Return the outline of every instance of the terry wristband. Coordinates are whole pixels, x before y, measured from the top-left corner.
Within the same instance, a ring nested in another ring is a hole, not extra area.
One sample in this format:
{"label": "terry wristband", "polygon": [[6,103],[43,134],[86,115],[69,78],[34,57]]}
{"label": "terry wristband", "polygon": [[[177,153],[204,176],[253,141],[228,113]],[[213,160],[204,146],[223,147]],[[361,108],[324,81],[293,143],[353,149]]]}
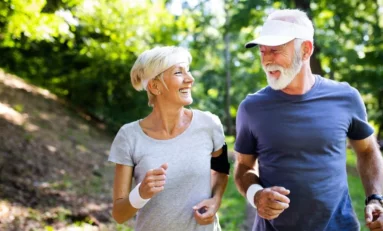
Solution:
{"label": "terry wristband", "polygon": [[263,187],[261,185],[257,184],[252,184],[248,189],[246,193],[246,197],[249,203],[255,208],[256,208],[256,205],[254,203],[254,197],[255,195],[258,191],[263,189]]}
{"label": "terry wristband", "polygon": [[135,188],[130,192],[129,197],[130,204],[135,208],[138,209],[142,208],[150,199],[144,199],[140,196],[139,191],[139,186],[142,184],[140,183],[138,184],[137,184]]}

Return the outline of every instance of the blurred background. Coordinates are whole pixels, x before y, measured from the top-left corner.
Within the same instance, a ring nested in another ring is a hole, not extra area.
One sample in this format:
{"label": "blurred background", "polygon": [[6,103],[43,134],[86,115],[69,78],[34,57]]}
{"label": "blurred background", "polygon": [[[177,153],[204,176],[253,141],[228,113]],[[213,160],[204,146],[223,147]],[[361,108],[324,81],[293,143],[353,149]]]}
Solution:
{"label": "blurred background", "polygon": [[[211,111],[221,118],[231,150],[235,141],[235,119],[238,105],[247,94],[255,92],[267,84],[260,62],[258,49],[245,49],[244,44],[254,38],[268,13],[280,8],[298,8],[306,11],[313,21],[315,28],[315,52],[311,59],[313,72],[328,78],[348,82],[359,90],[363,97],[368,111],[370,123],[374,126],[379,141],[383,136],[383,0],[288,0],[280,1],[258,0],[151,0],[0,0],[0,230],[132,230],[134,219],[120,226],[111,219],[111,192],[113,180],[113,166],[106,161],[111,142],[118,129],[124,124],[143,117],[150,112],[146,92],[135,92],[130,83],[130,70],[137,56],[145,50],[162,45],[176,45],[188,48],[193,56],[191,70],[195,80],[192,108]],[[231,176],[219,214],[223,230],[249,230],[253,221],[252,213],[246,207],[246,203],[236,190]],[[355,154],[348,149],[347,158],[350,192],[356,212],[363,226],[364,191],[355,168]]]}

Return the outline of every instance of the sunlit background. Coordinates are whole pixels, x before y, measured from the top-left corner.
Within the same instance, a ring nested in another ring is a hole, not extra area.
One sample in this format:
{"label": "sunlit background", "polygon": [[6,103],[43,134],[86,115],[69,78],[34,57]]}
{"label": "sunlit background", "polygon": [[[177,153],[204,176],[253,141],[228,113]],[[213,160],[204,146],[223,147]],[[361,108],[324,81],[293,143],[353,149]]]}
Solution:
{"label": "sunlit background", "polygon": [[[315,52],[311,59],[313,72],[335,80],[348,82],[360,91],[365,101],[370,123],[374,126],[379,139],[383,138],[383,0],[320,0],[314,1],[287,0],[283,1],[199,0],[145,0],[0,0],[0,230],[131,230],[134,220],[118,226],[110,217],[113,166],[106,162],[111,141],[121,125],[142,118],[150,112],[145,92],[137,92],[131,87],[129,75],[132,66],[139,53],[156,46],[179,45],[189,49],[193,57],[191,69],[195,79],[192,108],[211,111],[221,118],[231,149],[235,138],[235,119],[238,105],[245,96],[266,86],[266,79],[261,67],[257,48],[245,49],[244,44],[254,38],[268,13],[280,8],[300,8],[308,13],[315,25]],[[229,185],[219,213],[223,230],[249,230],[252,220],[247,214],[245,201],[236,190],[231,176]],[[354,206],[363,226],[364,193],[355,166],[355,155],[349,149],[347,162],[350,190]]]}

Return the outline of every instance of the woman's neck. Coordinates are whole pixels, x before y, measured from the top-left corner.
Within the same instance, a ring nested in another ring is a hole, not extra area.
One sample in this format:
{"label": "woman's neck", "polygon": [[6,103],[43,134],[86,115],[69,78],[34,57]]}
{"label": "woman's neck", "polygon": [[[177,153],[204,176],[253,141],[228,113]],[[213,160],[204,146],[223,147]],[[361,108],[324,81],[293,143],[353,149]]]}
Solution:
{"label": "woman's neck", "polygon": [[190,110],[184,108],[184,107],[172,109],[168,108],[162,108],[155,105],[152,112],[146,119],[145,127],[158,134],[160,134],[166,137],[172,137],[177,135],[186,129],[189,125],[191,121],[192,114]]}

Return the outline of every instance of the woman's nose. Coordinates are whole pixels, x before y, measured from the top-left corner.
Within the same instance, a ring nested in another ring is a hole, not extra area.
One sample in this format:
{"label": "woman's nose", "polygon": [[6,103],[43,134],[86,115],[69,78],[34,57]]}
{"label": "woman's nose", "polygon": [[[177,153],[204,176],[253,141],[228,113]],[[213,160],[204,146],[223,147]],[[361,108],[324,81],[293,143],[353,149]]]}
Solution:
{"label": "woman's nose", "polygon": [[192,82],[193,83],[194,82],[194,78],[190,72],[187,72],[186,74],[185,81],[188,82]]}

